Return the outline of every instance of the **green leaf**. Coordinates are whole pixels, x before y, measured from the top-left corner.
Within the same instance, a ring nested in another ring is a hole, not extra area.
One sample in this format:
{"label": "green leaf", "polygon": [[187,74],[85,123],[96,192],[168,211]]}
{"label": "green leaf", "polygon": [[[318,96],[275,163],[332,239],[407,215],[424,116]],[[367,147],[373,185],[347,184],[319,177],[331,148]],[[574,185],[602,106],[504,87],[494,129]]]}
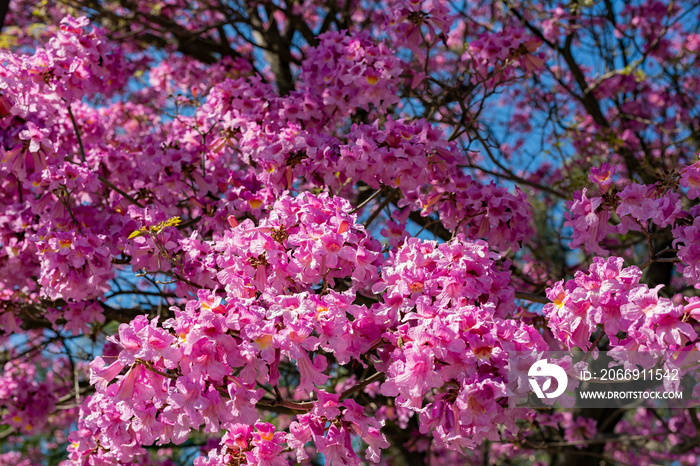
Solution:
{"label": "green leaf", "polygon": [[133,231],[129,236],[128,239],[132,239],[137,237],[142,236],[145,234],[145,227],[141,229]]}

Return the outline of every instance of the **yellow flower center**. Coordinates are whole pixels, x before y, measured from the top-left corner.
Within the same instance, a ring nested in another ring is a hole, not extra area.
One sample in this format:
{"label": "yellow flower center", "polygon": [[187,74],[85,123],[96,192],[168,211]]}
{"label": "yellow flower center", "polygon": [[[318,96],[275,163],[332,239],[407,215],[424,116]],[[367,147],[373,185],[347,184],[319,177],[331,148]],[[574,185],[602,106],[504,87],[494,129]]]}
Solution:
{"label": "yellow flower center", "polygon": [[493,347],[488,346],[484,346],[486,347],[481,347],[474,350],[474,354],[480,359],[486,359],[490,357],[492,352]]}
{"label": "yellow flower center", "polygon": [[263,350],[267,348],[272,342],[272,335],[267,334],[269,335],[264,335],[253,340],[257,343],[261,350]]}

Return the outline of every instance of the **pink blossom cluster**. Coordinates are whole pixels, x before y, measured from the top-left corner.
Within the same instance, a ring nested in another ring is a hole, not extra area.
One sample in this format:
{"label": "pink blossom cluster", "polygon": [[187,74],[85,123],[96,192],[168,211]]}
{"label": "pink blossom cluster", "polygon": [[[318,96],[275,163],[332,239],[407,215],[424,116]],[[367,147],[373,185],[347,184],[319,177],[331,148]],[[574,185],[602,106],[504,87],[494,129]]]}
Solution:
{"label": "pink blossom cluster", "polygon": [[165,225],[168,219],[164,212],[153,208],[140,209],[134,206],[129,206],[128,211],[130,217],[135,221],[134,225],[141,225],[140,229],[133,230],[143,232],[131,238],[123,248],[125,253],[131,257],[130,264],[134,270],[153,272],[169,272],[176,266],[175,259],[181,248],[180,244],[184,239],[181,233],[174,226],[164,226],[160,227],[157,225]]}
{"label": "pink blossom cluster", "polygon": [[[91,382],[98,390],[84,408],[78,430],[72,434],[71,459],[88,458],[95,464],[132,461],[144,452],[141,445],[185,441],[190,430],[203,428],[207,432],[228,431],[220,446],[198,461],[204,465],[236,458],[265,464],[277,457],[285,441],[300,462],[308,456],[303,446],[311,440],[325,457],[359,465],[352,439],[359,438],[367,445],[365,457],[376,462],[388,444],[380,432],[382,425],[344,393],[327,392],[329,355],[340,364],[372,362],[378,374],[387,373],[380,392],[394,398],[408,417],[419,412],[422,432],[433,431],[438,443],[453,448],[476,445],[484,438],[495,439],[494,423],[505,422],[515,431],[513,413],[505,410],[505,375],[508,351],[543,348],[544,341],[533,327],[504,318],[513,310],[513,290],[509,285],[509,274],[496,267],[497,256],[485,242],[470,243],[462,237],[445,244],[409,239],[378,272],[383,260],[379,247],[349,213],[351,207],[343,198],[303,193],[295,198],[284,194],[257,225],[248,219],[224,232],[210,247],[219,270],[217,277],[226,292],[199,290],[197,300],[189,300],[184,310],[174,307],[175,318],[162,323],[141,317],[119,327],[119,359],[108,364],[100,357],[91,364]],[[258,420],[258,410],[281,405],[297,415],[286,434]],[[290,399],[283,389],[271,400],[262,387],[277,387],[282,369],[291,363],[299,375],[299,383]],[[383,301],[370,307],[353,304],[356,293],[372,286],[373,292],[383,295]],[[351,289],[342,293],[325,288],[345,279]]]}
{"label": "pink blossom cluster", "polygon": [[284,433],[276,431],[274,424],[259,422],[254,425],[234,424],[221,440],[221,448],[211,450],[207,457],[199,457],[195,459],[194,466],[215,466],[223,464],[246,464],[285,465],[289,463],[280,453],[284,450],[285,437]]}
{"label": "pink blossom cluster", "polygon": [[[157,441],[178,443],[185,440],[189,431],[204,424],[206,431],[213,432],[239,424],[251,425],[257,419],[256,404],[265,393],[255,383],[278,384],[280,361],[295,361],[300,375],[299,393],[315,391],[326,382],[326,357],[312,353],[320,347],[331,353],[342,363],[368,349],[360,312],[351,305],[352,293],[345,296],[332,291],[322,296],[308,293],[311,287],[348,277],[356,288],[366,287],[377,279],[381,259],[378,243],[372,241],[348,213],[350,205],[340,198],[316,197],[306,193],[296,198],[285,196],[277,202],[269,216],[257,226],[248,220],[226,232],[211,248],[220,268],[218,279],[227,288],[226,300],[214,292],[199,290],[198,300],[189,301],[184,312],[175,308],[175,318],[163,323],[162,327],[141,317],[120,327],[117,343],[122,347],[117,360],[107,366],[101,357],[92,363],[91,381],[99,391],[86,406],[79,430],[74,435],[73,460],[88,454],[97,461],[129,461],[143,453],[141,446]],[[347,312],[354,312],[355,320],[351,325]],[[262,454],[263,447],[250,454]],[[102,446],[96,450],[97,438]]]}
{"label": "pink blossom cluster", "polygon": [[[695,288],[700,288],[700,208],[696,205],[689,210],[689,221],[680,224],[675,227],[673,231],[674,239],[673,246],[678,246],[678,257],[682,260],[683,264],[679,266],[679,270],[683,275],[689,285],[694,285]],[[687,196],[690,200],[700,198],[700,162],[697,162],[684,168],[681,172],[681,177],[679,181],[680,186],[687,189]]]}
{"label": "pink blossom cluster", "polygon": [[206,95],[212,87],[212,83],[221,82],[228,78],[234,78],[252,74],[253,70],[249,62],[241,58],[233,59],[225,57],[214,65],[207,65],[190,57],[176,55],[161,61],[149,68],[148,79],[152,93],[159,97],[163,95],[173,95],[179,93],[197,98]]}
{"label": "pink blossom cluster", "polygon": [[546,291],[548,297],[552,302],[543,307],[548,320],[548,325],[555,337],[569,349],[576,347],[586,350],[591,348],[590,338],[600,324],[616,348],[634,351],[651,351],[665,349],[680,350],[696,339],[697,333],[691,324],[686,321],[684,306],[676,304],[668,298],[659,297],[658,293],[662,285],[652,288],[639,282],[643,272],[636,266],[624,268],[622,257],[610,257],[606,259],[595,257],[588,272],[577,271],[573,280],[560,281]]}
{"label": "pink blossom cluster", "polygon": [[432,45],[440,38],[445,37],[455,19],[448,5],[438,0],[413,0],[408,2],[399,0],[389,2],[385,20],[389,27],[388,32],[392,42],[396,48],[408,48],[415,53],[419,52],[420,47],[425,44]]}
{"label": "pink blossom cluster", "polygon": [[589,179],[598,185],[603,194],[589,197],[587,188],[575,192],[573,201],[567,201],[566,225],[573,228],[572,240],[570,244],[572,248],[585,245],[586,249],[599,255],[605,256],[609,253],[604,244],[610,235],[623,235],[633,230],[649,236],[651,224],[661,228],[672,226],[673,234],[673,246],[678,248],[677,256],[682,262],[678,268],[688,283],[697,287],[700,282],[700,249],[697,245],[700,237],[700,224],[697,217],[700,212],[697,206],[692,206],[688,212],[682,210],[682,194],[691,200],[699,196],[700,171],[697,163],[680,168],[676,175],[677,184],[671,184],[670,189],[661,183],[647,185],[630,182],[621,189],[612,187],[615,168],[606,163],[599,167],[592,167]]}
{"label": "pink blossom cluster", "polygon": [[17,306],[27,305],[33,303],[38,300],[38,293],[30,290],[28,286],[11,288],[0,282],[0,343],[4,343],[10,335],[20,332],[22,322],[16,312]]}
{"label": "pink blossom cluster", "polygon": [[361,109],[370,110],[370,105],[379,112],[384,112],[389,105],[396,104],[399,100],[397,96],[398,82],[401,71],[400,63],[392,50],[382,43],[375,43],[366,31],[350,35],[345,31],[339,32],[331,31],[318,36],[319,44],[307,52],[297,88],[299,92],[311,96],[321,102],[325,115],[332,115],[337,112],[343,114]]}
{"label": "pink blossom cluster", "polygon": [[[303,461],[309,457],[302,447],[311,439],[320,451],[322,451],[328,462],[335,462],[343,464],[356,465],[363,464],[361,460],[356,454],[352,445],[353,437],[358,437],[367,445],[365,458],[374,463],[379,463],[381,459],[381,450],[391,446],[380,430],[385,423],[365,414],[365,408],[351,399],[341,400],[341,394],[330,394],[320,389],[317,394],[318,401],[309,413],[297,416],[297,420],[290,425],[290,433],[288,437],[288,445],[296,450],[296,461]],[[329,421],[331,425],[327,427]]]}
{"label": "pink blossom cluster", "polygon": [[284,194],[273,206],[268,218],[256,225],[249,219],[234,228],[224,232],[223,238],[213,245],[213,249],[221,254],[217,260],[219,282],[224,285],[229,296],[251,297],[250,292],[282,294],[287,290],[299,292],[306,291],[313,285],[321,283],[333,286],[336,279],[348,277],[360,288],[366,287],[378,278],[378,267],[383,261],[380,244],[366,233],[361,225],[356,224],[356,216],[349,213],[351,206],[345,199],[337,197],[331,198],[327,193],[316,196],[309,193],[301,193],[297,198]]}
{"label": "pink blossom cluster", "polygon": [[38,48],[32,56],[20,56],[5,52],[1,54],[3,64],[0,68],[1,83],[0,90],[10,106],[9,113],[25,118],[29,115],[45,110],[54,113],[59,109],[65,108],[65,101],[70,102],[78,100],[87,94],[101,93],[108,94],[122,87],[130,75],[122,51],[103,38],[104,31],[91,26],[86,16],[76,19],[69,16],[61,21],[61,25],[49,42],[48,48]]}
{"label": "pink blossom cluster", "polygon": [[[652,1],[626,5],[622,14],[629,16],[630,20],[618,27],[621,32],[626,32],[633,27],[645,39],[648,45],[658,38],[660,33],[659,29],[665,20],[677,7],[672,4],[668,5],[661,1],[657,0]],[[667,47],[669,44],[663,44]]]}
{"label": "pink blossom cluster", "polygon": [[674,240],[673,245],[678,247],[678,257],[682,262],[678,268],[689,285],[693,285],[696,288],[700,288],[700,206],[696,205],[689,210],[691,220],[684,224],[680,224],[673,229]]}
{"label": "pink blossom cluster", "polygon": [[58,331],[68,331],[71,335],[76,336],[82,333],[86,335],[90,333],[92,324],[102,324],[106,320],[99,302],[94,301],[88,301],[70,302],[60,311],[54,308],[49,308],[46,317],[52,324],[53,328]]}
{"label": "pink blossom cluster", "polygon": [[538,351],[546,347],[543,339],[534,327],[505,318],[513,309],[513,290],[509,283],[509,274],[498,270],[494,261],[499,257],[489,251],[486,242],[465,242],[462,236],[448,243],[438,244],[411,238],[389,259],[383,269],[382,280],[372,290],[384,292],[384,302],[374,313],[391,322],[392,331],[383,334],[393,345],[381,367],[386,366],[387,379],[381,388],[382,394],[396,398],[397,405],[420,414],[421,433],[432,433],[437,445],[444,445],[449,449],[473,448],[485,439],[497,439],[494,425],[502,423],[512,432],[516,431],[513,414],[518,411],[505,409],[508,354],[517,351]]}
{"label": "pink blossom cluster", "polygon": [[83,234],[76,230],[65,230],[44,225],[31,240],[35,242],[41,265],[41,274],[39,282],[43,294],[50,299],[56,299],[61,298],[79,300],[91,299],[101,295],[109,288],[107,282],[114,276],[111,267],[111,256],[109,248],[104,245],[105,239],[104,235],[99,234],[95,235],[87,231]]}
{"label": "pink blossom cluster", "polygon": [[17,451],[10,451],[12,452],[0,453],[0,466],[41,466],[41,463],[37,462],[34,462],[30,459],[25,457],[21,452]]}
{"label": "pink blossom cluster", "polygon": [[[36,277],[44,297],[82,300],[98,296],[106,289],[106,281],[113,276],[110,255],[116,251],[105,245],[104,228],[86,220],[105,218],[105,212],[98,213],[88,205],[95,199],[85,192],[97,193],[101,187],[95,175],[83,164],[79,164],[74,148],[68,150],[63,146],[74,137],[66,137],[61,126],[66,124],[72,129],[65,109],[87,94],[109,95],[124,85],[129,75],[121,50],[104,39],[104,31],[91,27],[87,18],[76,19],[68,17],[63,20],[46,48],[37,48],[32,56],[2,52],[0,92],[2,96],[0,168],[4,182],[3,191],[7,204],[2,220],[3,250],[8,262],[3,265],[3,276],[12,271],[6,283],[34,291],[37,285],[28,283],[20,271],[25,270]],[[23,267],[10,267],[14,262],[21,262]],[[18,204],[12,198],[19,192]]]}
{"label": "pink blossom cluster", "polygon": [[[483,185],[464,174],[458,165],[463,158],[454,145],[444,140],[441,132],[424,121],[406,122],[389,119],[381,129],[377,124],[352,127],[345,144],[340,145],[340,162],[345,166],[345,175],[349,180],[358,179],[377,189],[383,186],[398,187],[404,198],[396,202],[398,206],[420,211],[423,217],[437,212],[444,227],[466,234],[471,239],[484,238],[497,250],[518,249],[518,243],[524,239],[530,230],[530,212],[525,201],[525,194],[517,188],[514,194],[494,184]],[[326,183],[333,181],[326,176]]]}
{"label": "pink blossom cluster", "polygon": [[687,197],[690,199],[696,199],[700,197],[700,161],[698,161],[693,164],[687,166],[681,170],[681,177],[678,183],[684,188],[688,188]]}
{"label": "pink blossom cluster", "polygon": [[[566,226],[572,226],[573,232],[570,247],[574,248],[584,244],[589,251],[604,256],[609,253],[602,245],[609,234],[624,234],[630,231],[647,232],[649,222],[664,228],[687,215],[681,208],[681,198],[678,193],[671,191],[662,192],[654,185],[646,185],[635,183],[629,183],[620,192],[612,191],[603,196],[588,197],[588,188],[575,192],[573,201],[567,201]],[[609,173],[594,174],[596,182],[608,187]],[[611,216],[613,212],[621,219],[617,225],[611,224]],[[603,181],[596,180],[600,176]]]}
{"label": "pink blossom cluster", "polygon": [[526,33],[524,29],[510,27],[496,33],[483,34],[476,40],[469,42],[467,49],[462,56],[462,60],[469,62],[474,71],[472,80],[476,82],[483,80],[493,74],[495,82],[500,82],[512,74],[514,65],[529,73],[541,69],[545,62],[544,53],[535,54],[543,42],[535,37]]}
{"label": "pink blossom cluster", "polygon": [[78,301],[99,298],[109,287],[108,281],[116,274],[112,264],[112,257],[120,252],[118,240],[123,243],[128,235],[123,230],[129,227],[127,219],[121,216],[85,203],[81,205],[71,205],[63,194],[58,193],[58,199],[47,192],[41,201],[32,207],[45,219],[35,233],[27,235],[27,240],[33,244],[39,261],[39,281],[41,295],[53,299],[61,299]]}
{"label": "pink blossom cluster", "polygon": [[57,427],[67,421],[71,422],[70,417],[53,415],[59,398],[68,393],[72,386],[72,380],[65,381],[61,377],[68,365],[67,360],[61,359],[49,360],[40,355],[27,360],[14,360],[5,363],[0,378],[0,422],[13,430],[20,435],[35,435]]}

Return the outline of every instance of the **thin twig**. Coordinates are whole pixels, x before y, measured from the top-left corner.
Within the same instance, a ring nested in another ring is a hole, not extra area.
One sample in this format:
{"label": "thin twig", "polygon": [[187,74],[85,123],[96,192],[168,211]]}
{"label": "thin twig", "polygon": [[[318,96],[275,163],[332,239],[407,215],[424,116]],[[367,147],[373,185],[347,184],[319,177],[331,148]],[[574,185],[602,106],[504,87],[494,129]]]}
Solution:
{"label": "thin twig", "polygon": [[142,205],[132,197],[122,190],[109,181],[101,175],[98,174],[98,178],[102,183],[122,196],[134,205],[140,208],[144,208],[144,206]]}
{"label": "thin twig", "polygon": [[378,217],[381,212],[392,200],[396,192],[392,191],[387,196],[384,200],[372,213],[365,223],[365,228],[368,228],[371,223]]}
{"label": "thin twig", "polygon": [[79,146],[80,150],[80,157],[82,162],[86,162],[86,154],[80,133],[76,120],[72,111],[70,103],[67,108],[74,130]]}
{"label": "thin twig", "polygon": [[551,301],[544,296],[539,295],[531,293],[521,292],[515,291],[515,298],[524,300],[534,302],[545,304],[549,304]]}
{"label": "thin twig", "polygon": [[377,372],[371,376],[346,390],[341,393],[340,400],[343,400],[351,396],[355,393],[369,385],[374,382],[382,379],[386,375],[382,372]]}
{"label": "thin twig", "polygon": [[[68,111],[80,149],[80,157],[82,162],[86,163],[86,154],[80,133],[78,126],[70,105],[68,105]],[[140,208],[145,208],[141,204],[132,197],[109,181],[101,175],[98,174],[98,179],[106,186],[119,194],[133,204]]]}
{"label": "thin twig", "polygon": [[650,266],[653,262],[681,262],[681,260],[677,258],[660,258],[659,256],[669,252],[678,252],[678,249],[667,247],[662,250],[652,255],[649,260],[643,263],[639,268],[643,270]]}
{"label": "thin twig", "polygon": [[364,207],[375,198],[384,192],[385,188],[380,188],[373,193],[365,200],[352,210],[351,209],[350,214],[356,213],[358,211]]}

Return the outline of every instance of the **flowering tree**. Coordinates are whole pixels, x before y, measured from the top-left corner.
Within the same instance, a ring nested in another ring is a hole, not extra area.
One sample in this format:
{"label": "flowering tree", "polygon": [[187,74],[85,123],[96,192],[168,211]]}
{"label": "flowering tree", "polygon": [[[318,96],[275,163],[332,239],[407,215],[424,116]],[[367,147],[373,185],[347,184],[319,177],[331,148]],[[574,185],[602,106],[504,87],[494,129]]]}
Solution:
{"label": "flowering tree", "polygon": [[692,0],[446,2],[437,0],[63,1],[12,0],[0,38],[0,344],[4,369],[0,377],[0,465],[197,465],[555,463],[696,464],[700,449],[700,419],[696,410],[537,410],[507,407],[509,355],[525,351],[671,350],[688,356],[669,364],[686,374],[700,341],[700,224],[699,5]]}

